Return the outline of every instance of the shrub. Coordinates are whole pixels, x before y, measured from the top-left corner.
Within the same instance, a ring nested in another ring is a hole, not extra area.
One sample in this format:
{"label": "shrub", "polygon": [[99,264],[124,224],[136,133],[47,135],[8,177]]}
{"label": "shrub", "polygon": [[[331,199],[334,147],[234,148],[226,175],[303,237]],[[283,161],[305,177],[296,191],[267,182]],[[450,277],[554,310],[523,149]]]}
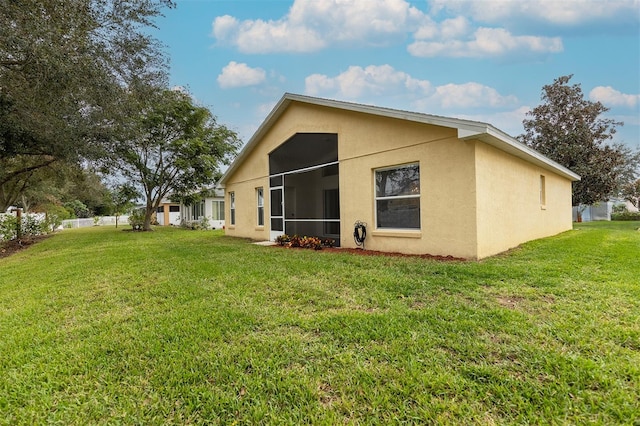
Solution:
{"label": "shrub", "polygon": [[[46,215],[41,213],[37,214],[31,213],[23,214],[21,218],[21,235],[24,237],[31,237],[46,234],[55,228],[51,227],[51,222]],[[15,239],[18,237],[17,232],[17,217],[10,214],[6,214],[0,215],[0,241],[6,241]]]}
{"label": "shrub", "polygon": [[36,236],[41,235],[47,233],[48,229],[48,224],[46,220],[43,215],[26,214],[22,216],[22,225],[21,229],[22,235],[27,236]]}
{"label": "shrub", "polygon": [[140,210],[135,210],[130,213],[130,214],[128,219],[129,223],[132,227],[133,230],[135,230],[139,231],[143,229],[144,223],[144,212]]}
{"label": "shrub", "polygon": [[627,211],[626,205],[622,204],[617,204],[612,206],[612,213],[623,213]]}
{"label": "shrub", "polygon": [[57,205],[51,204],[44,207],[46,213],[48,222],[52,231],[62,225],[62,221],[71,217],[70,213],[64,207]]}
{"label": "shrub", "polygon": [[297,235],[295,235],[291,237],[289,243],[286,245],[289,247],[300,247],[301,245],[301,238]]}
{"label": "shrub", "polygon": [[300,246],[303,248],[311,248],[315,250],[319,250],[322,249],[322,242],[319,238],[315,237],[306,237],[306,236],[301,239]]}
{"label": "shrub", "polygon": [[181,228],[195,230],[206,230],[211,229],[210,221],[208,217],[204,217],[199,220],[184,220],[186,219],[181,220],[180,225]]}
{"label": "shrub", "polygon": [[334,247],[336,241],[332,239],[327,239],[323,240],[317,237],[309,237],[305,236],[301,237],[297,235],[289,236],[287,234],[283,234],[283,235],[276,237],[275,241],[278,245],[287,247],[296,248],[308,248],[316,250],[320,250],[324,247]]}
{"label": "shrub", "polygon": [[0,241],[6,241],[11,240],[16,238],[16,228],[17,220],[15,216],[8,214],[0,214]]}
{"label": "shrub", "polygon": [[612,213],[611,218],[611,220],[616,221],[640,221],[640,212],[635,212],[623,211],[625,212],[617,213]]}
{"label": "shrub", "polygon": [[278,245],[283,246],[290,242],[290,237],[286,234],[282,234],[284,235],[277,236],[275,241]]}

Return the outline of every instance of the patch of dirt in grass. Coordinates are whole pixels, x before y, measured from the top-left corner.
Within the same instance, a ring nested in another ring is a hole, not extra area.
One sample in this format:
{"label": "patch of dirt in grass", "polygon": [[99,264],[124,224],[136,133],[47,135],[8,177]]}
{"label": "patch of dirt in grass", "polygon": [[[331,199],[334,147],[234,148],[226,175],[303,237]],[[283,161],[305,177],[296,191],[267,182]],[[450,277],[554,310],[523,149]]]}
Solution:
{"label": "patch of dirt in grass", "polygon": [[23,250],[49,237],[51,235],[43,235],[39,236],[31,236],[22,238],[18,240],[12,240],[0,243],[0,258],[11,256],[13,254]]}
{"label": "patch of dirt in grass", "polygon": [[496,299],[499,304],[504,307],[506,307],[510,309],[514,309],[517,308],[524,299],[523,297],[517,296],[498,296]]}
{"label": "patch of dirt in grass", "polygon": [[328,408],[336,402],[339,401],[339,397],[337,396],[335,392],[332,388],[328,383],[323,382],[318,385],[318,391],[319,399],[321,404],[324,408]]}

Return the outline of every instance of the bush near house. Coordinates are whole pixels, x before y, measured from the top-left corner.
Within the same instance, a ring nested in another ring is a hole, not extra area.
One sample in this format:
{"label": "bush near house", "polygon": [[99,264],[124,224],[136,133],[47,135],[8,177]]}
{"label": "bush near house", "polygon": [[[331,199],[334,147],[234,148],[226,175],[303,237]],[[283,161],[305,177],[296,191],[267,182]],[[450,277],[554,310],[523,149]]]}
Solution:
{"label": "bush near house", "polygon": [[318,237],[299,236],[297,235],[290,236],[286,234],[284,234],[277,237],[275,241],[278,245],[287,247],[296,248],[311,248],[315,250],[320,250],[324,247],[335,247],[335,240],[331,239],[322,239]]}

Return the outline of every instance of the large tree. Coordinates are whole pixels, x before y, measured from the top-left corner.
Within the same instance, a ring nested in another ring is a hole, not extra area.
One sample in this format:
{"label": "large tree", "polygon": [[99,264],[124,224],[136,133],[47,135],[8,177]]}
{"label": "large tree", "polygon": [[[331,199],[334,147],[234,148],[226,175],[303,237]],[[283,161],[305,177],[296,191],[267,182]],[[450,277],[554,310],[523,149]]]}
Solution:
{"label": "large tree", "polygon": [[523,120],[525,133],[517,138],[522,142],[546,156],[580,175],[582,180],[573,183],[572,198],[574,206],[587,205],[606,200],[617,191],[624,176],[629,170],[631,158],[631,150],[621,144],[610,142],[618,127],[624,124],[601,115],[609,110],[602,103],[585,100],[579,84],[569,84],[572,75],[558,77],[552,84],[544,86],[542,92],[542,103],[527,114],[532,118]]}
{"label": "large tree", "polygon": [[633,206],[640,209],[640,178],[624,185],[621,191],[621,194],[624,199],[632,203]]}
{"label": "large tree", "polygon": [[128,182],[134,182],[140,186],[146,201],[145,217],[143,229],[150,230],[152,213],[156,211],[162,199],[171,194],[177,197],[191,193],[215,182],[220,176],[220,165],[229,163],[239,148],[240,142],[235,132],[220,124],[207,108],[195,104],[190,95],[179,90],[152,89],[140,87],[145,94],[131,93],[133,101],[127,104],[128,109],[138,104],[138,111],[124,109],[122,118],[105,132],[111,143],[107,166],[118,171]]}
{"label": "large tree", "polygon": [[88,143],[89,137],[97,121],[106,120],[117,104],[122,92],[132,80],[142,78],[156,80],[164,77],[164,59],[158,44],[146,29],[161,12],[163,7],[174,5],[170,0],[0,0],[0,192],[13,195],[0,198],[0,211],[18,197],[14,192],[28,190],[35,170],[48,167],[58,162],[77,163],[95,153],[95,147]]}

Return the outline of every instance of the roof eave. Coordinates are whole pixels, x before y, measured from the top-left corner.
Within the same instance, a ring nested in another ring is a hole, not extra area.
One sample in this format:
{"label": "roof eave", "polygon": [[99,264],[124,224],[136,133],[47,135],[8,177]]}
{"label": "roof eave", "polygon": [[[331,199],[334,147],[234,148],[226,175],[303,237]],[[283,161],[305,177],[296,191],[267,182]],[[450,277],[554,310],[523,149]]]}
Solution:
{"label": "roof eave", "polygon": [[285,93],[250,139],[224,173],[219,182],[219,186],[224,188],[228,177],[232,175],[239,166],[249,154],[257,143],[269,129],[274,121],[276,121],[286,108],[291,102],[289,98],[290,94]]}
{"label": "roof eave", "polygon": [[481,131],[475,131],[468,129],[458,129],[458,136],[460,140],[479,140],[517,157],[530,162],[566,178],[572,181],[577,181],[582,180],[580,176],[569,169],[552,160],[515,139],[507,134],[492,126],[487,124]]}
{"label": "roof eave", "polygon": [[266,118],[221,178],[219,185],[223,188],[227,180],[250,153],[258,142],[293,101],[363,113],[451,128],[457,129],[459,140],[479,140],[495,147],[560,175],[572,181],[580,181],[580,176],[525,145],[498,129],[486,123],[454,118],[444,117],[387,108],[294,94],[285,93]]}

